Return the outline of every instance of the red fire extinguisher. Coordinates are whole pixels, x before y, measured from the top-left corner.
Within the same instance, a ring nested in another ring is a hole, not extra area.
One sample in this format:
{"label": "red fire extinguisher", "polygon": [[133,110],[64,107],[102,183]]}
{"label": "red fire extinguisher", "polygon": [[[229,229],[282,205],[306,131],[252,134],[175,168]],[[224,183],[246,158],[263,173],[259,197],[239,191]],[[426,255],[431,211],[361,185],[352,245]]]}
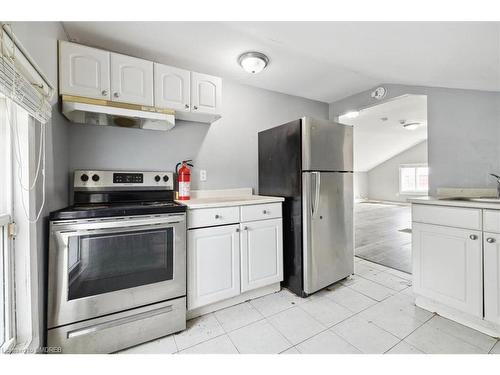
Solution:
{"label": "red fire extinguisher", "polygon": [[190,200],[190,168],[188,167],[193,167],[193,164],[189,163],[193,160],[185,160],[176,165],[176,170],[178,178],[178,200]]}

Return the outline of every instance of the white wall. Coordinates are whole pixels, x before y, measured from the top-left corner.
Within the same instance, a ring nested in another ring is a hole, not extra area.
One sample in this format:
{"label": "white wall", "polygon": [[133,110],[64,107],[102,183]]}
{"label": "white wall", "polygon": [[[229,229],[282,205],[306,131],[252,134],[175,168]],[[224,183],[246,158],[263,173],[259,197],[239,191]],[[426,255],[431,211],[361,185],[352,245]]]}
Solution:
{"label": "white wall", "polygon": [[408,164],[427,163],[427,140],[408,149],[375,167],[368,171],[368,196],[370,200],[376,200],[400,202],[406,202],[410,195],[399,195],[399,168],[401,164]]}
{"label": "white wall", "polygon": [[368,172],[354,172],[353,176],[353,180],[354,198],[357,200],[364,199],[368,199]]}
{"label": "white wall", "polygon": [[[223,79],[223,103],[222,118],[211,125],[179,121],[175,128],[168,132],[149,131],[111,127],[101,127],[73,124],[69,125],[70,170],[85,168],[124,169],[150,169],[173,170],[177,162],[184,159],[193,159],[195,166],[192,179],[192,189],[214,189],[244,187],[258,188],[258,150],[257,143],[258,131],[279,125],[306,115],[324,119],[328,119],[328,104],[239,84]],[[199,182],[199,169],[207,169],[207,182]]]}
{"label": "white wall", "polygon": [[[471,90],[463,90],[429,87],[383,84],[388,90],[386,100],[406,94],[427,95],[428,123],[428,161],[430,168],[430,193],[434,195],[439,187],[496,187],[495,181],[489,177],[488,173],[500,172],[500,93]],[[369,95],[372,90],[368,90],[330,104],[330,118],[335,119],[340,115],[352,109],[367,107],[376,103]]]}

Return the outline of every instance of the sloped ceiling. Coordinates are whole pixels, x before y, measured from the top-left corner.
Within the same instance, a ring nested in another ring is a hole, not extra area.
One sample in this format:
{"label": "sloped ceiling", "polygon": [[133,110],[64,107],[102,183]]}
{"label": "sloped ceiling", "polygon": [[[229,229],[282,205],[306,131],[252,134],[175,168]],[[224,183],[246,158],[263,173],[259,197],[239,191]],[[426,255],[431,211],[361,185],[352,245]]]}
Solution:
{"label": "sloped ceiling", "polygon": [[[363,172],[371,169],[398,154],[427,139],[427,97],[423,95],[407,95],[376,106],[361,110],[359,116],[354,119],[349,119],[344,116],[339,117],[339,122],[354,126],[354,170]],[[416,122],[422,124],[414,130],[405,129],[401,124],[402,119],[407,123]]]}

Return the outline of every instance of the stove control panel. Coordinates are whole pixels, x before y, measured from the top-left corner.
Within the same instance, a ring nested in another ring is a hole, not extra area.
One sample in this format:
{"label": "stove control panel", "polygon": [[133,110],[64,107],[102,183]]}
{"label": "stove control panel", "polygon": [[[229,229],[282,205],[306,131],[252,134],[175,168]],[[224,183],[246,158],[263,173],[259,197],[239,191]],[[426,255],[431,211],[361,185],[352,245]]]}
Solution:
{"label": "stove control panel", "polygon": [[156,190],[160,189],[173,190],[173,172],[159,171],[113,171],[91,170],[76,170],[74,173],[74,181],[73,185],[76,190],[97,190],[130,188],[132,190]]}

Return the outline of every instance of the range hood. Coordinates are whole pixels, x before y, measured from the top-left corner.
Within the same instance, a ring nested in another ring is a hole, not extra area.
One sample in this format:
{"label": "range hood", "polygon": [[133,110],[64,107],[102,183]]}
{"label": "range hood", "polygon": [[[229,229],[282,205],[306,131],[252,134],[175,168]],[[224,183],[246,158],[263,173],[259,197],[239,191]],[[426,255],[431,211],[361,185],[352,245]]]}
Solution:
{"label": "range hood", "polygon": [[93,125],[114,126],[129,128],[137,128],[151,130],[161,130],[166,131],[172,129],[175,125],[175,113],[173,110],[111,101],[66,95],[62,95],[62,113],[72,122],[76,123]]}

